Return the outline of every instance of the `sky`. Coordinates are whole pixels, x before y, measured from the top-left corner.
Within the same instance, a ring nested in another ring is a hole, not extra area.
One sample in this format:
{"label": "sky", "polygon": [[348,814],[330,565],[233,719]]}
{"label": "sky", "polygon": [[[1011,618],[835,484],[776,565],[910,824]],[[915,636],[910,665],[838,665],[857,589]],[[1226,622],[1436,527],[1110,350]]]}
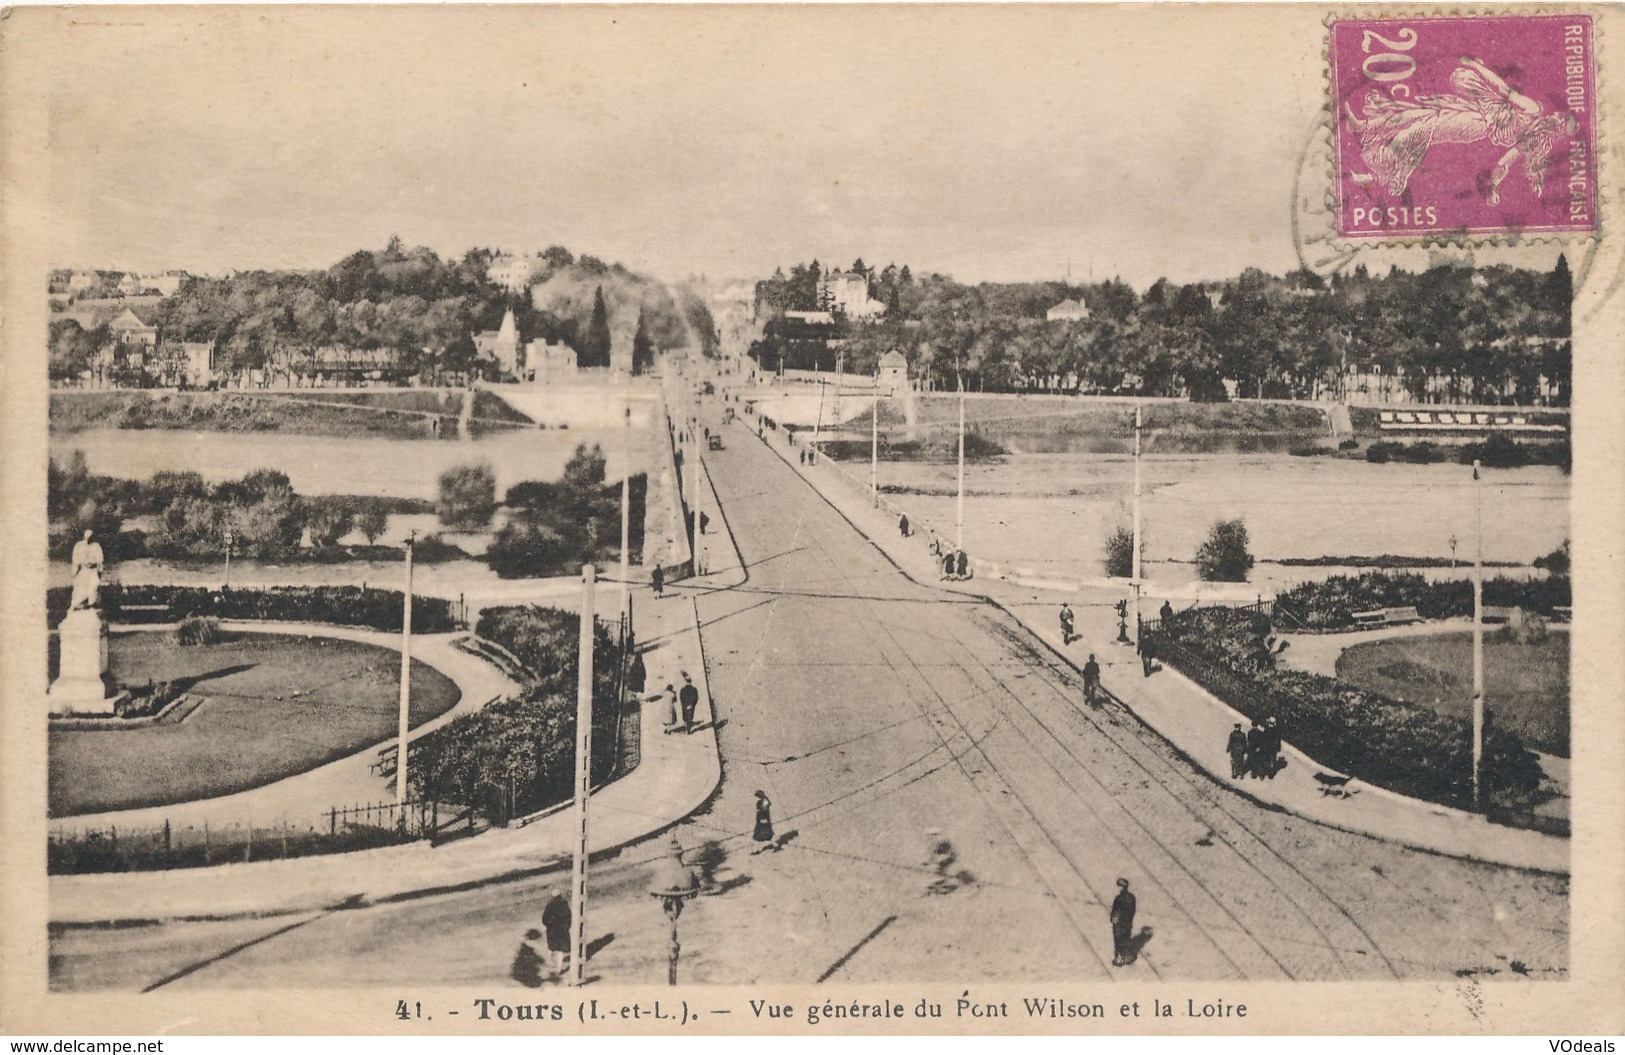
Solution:
{"label": "sky", "polygon": [[1291,223],[1299,161],[1324,105],[1324,28],[1316,8],[596,7],[571,8],[221,9],[84,8],[53,32],[42,89],[48,111],[53,264],[138,270],[321,267],[394,236],[455,256],[475,245],[521,250],[560,244],[663,277],[757,278],[799,261],[901,263],[968,281],[1122,277],[1136,285],[1232,276],[1248,265],[1278,272],[1297,266]]}

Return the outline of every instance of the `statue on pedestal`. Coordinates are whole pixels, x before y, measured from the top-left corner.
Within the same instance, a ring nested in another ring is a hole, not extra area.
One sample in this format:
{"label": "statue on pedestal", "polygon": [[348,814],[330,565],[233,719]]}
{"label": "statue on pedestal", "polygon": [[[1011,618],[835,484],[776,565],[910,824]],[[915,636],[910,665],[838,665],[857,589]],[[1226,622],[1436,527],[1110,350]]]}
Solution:
{"label": "statue on pedestal", "polygon": [[105,558],[103,548],[93,540],[91,531],[86,530],[82,539],[72,548],[72,580],[69,610],[57,629],[59,644],[58,676],[48,689],[50,711],[57,714],[110,715],[115,712],[118,695],[108,680],[108,629],[98,601]]}
{"label": "statue on pedestal", "polygon": [[69,610],[98,607],[102,570],[105,558],[102,546],[93,540],[91,530],[85,529],[82,540],[74,545],[71,556],[72,566],[72,589]]}

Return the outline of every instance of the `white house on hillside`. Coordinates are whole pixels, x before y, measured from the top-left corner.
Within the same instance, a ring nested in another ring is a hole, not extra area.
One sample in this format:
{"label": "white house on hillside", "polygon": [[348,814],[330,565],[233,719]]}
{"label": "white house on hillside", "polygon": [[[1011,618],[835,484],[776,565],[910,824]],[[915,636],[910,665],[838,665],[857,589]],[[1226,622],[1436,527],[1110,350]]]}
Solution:
{"label": "white house on hillside", "polygon": [[1089,308],[1079,299],[1070,297],[1047,310],[1046,317],[1048,321],[1070,321],[1087,320],[1090,316]]}

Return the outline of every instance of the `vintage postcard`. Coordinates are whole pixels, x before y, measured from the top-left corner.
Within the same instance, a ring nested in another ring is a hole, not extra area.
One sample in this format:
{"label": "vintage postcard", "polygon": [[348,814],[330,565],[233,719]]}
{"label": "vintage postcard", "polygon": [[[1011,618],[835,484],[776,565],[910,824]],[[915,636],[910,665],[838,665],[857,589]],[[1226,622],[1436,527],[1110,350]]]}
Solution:
{"label": "vintage postcard", "polygon": [[1417,1034],[1595,1035],[1624,1029],[1625,891],[1620,542],[1625,259],[1620,196],[1625,20],[1618,7],[1295,6],[916,5],[10,8],[0,19],[4,759],[0,1027],[13,1034]]}

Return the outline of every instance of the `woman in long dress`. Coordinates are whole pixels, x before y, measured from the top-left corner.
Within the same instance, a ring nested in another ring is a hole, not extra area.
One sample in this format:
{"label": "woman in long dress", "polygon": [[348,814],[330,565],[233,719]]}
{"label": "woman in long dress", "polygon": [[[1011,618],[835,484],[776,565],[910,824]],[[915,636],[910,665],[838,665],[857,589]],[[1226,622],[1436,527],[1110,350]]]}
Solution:
{"label": "woman in long dress", "polygon": [[759,845],[751,852],[755,854],[770,849],[777,851],[779,847],[776,841],[771,816],[771,802],[765,792],[759,789],[755,792],[756,800],[756,808],[753,838]]}

